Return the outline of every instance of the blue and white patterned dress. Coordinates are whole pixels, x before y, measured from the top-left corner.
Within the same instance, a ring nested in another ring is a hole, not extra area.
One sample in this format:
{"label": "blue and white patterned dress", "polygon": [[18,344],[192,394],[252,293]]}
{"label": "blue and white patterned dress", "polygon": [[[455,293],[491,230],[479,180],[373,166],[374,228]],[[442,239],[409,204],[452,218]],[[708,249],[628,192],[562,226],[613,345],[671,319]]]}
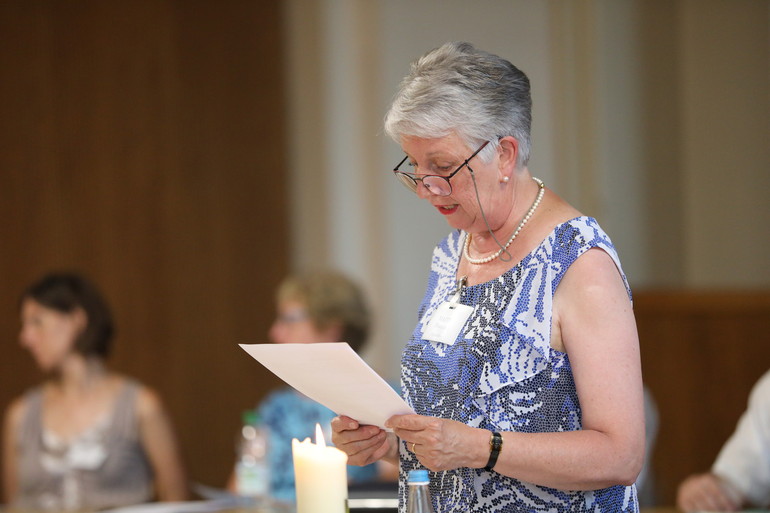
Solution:
{"label": "blue and white patterned dress", "polygon": [[[596,246],[611,255],[622,275],[618,257],[610,240],[593,218],[579,217],[557,226],[543,242],[519,263],[500,277],[488,282],[462,288],[460,302],[475,308],[452,346],[422,339],[426,324],[437,307],[450,298],[456,287],[456,275],[464,241],[463,233],[455,230],[434,249],[427,291],[419,310],[419,322],[402,355],[402,388],[405,399],[418,414],[456,420],[472,426],[498,431],[547,432],[578,430],[582,428],[582,415],[568,355],[550,347],[553,295],[566,270],[581,254]],[[637,512],[638,506],[635,486],[616,486],[594,491],[566,491],[535,485],[482,469],[461,468],[453,471],[430,472],[430,487],[436,513],[459,512]],[[410,469],[423,467],[403,442],[400,447],[401,471],[401,512],[405,511],[406,475]]]}

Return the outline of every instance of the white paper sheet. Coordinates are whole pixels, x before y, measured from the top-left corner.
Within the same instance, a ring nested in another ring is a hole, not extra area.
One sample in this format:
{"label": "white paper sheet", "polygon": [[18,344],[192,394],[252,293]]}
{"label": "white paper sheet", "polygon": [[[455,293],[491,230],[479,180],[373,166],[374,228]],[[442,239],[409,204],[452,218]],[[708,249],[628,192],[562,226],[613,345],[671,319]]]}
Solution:
{"label": "white paper sheet", "polygon": [[357,420],[362,424],[375,425],[385,429],[384,422],[393,415],[415,413],[388,383],[366,364],[346,342],[336,343],[288,344],[239,344],[245,351],[296,390],[327,407],[339,415],[345,415]]}

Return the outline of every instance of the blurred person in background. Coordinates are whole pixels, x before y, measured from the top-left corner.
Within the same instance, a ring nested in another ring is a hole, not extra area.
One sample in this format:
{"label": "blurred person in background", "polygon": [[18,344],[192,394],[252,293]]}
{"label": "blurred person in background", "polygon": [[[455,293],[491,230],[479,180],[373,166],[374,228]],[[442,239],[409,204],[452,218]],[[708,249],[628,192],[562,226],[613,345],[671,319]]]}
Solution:
{"label": "blurred person in background", "polygon": [[[363,293],[359,286],[348,277],[336,271],[313,271],[287,276],[279,286],[276,293],[277,315],[269,331],[270,342],[278,344],[293,343],[309,344],[327,342],[346,342],[359,354],[366,342],[371,324],[370,312]],[[336,413],[287,386],[270,393],[257,407],[258,416],[268,433],[268,459],[271,479],[270,490],[272,498],[284,502],[295,501],[295,485],[291,441],[295,438],[301,441],[307,438],[314,440],[316,423],[320,424],[327,440],[331,441],[330,424]],[[356,485],[397,479],[396,467],[389,464],[372,464],[364,466],[348,466],[347,472],[349,484]],[[227,487],[235,492],[235,476],[233,473]]]}
{"label": "blurred person in background", "polygon": [[401,355],[401,382],[404,398],[417,414],[393,416],[386,423],[393,433],[340,416],[332,422],[334,444],[349,455],[349,463],[366,464],[382,459],[400,463],[400,505],[404,512],[407,491],[406,476],[411,469],[430,469],[430,489],[436,512],[591,511],[638,512],[635,483],[644,459],[645,426],[639,346],[629,287],[612,242],[596,220],[584,215],[529,172],[531,97],[528,77],[507,60],[458,41],[432,50],[413,63],[386,115],[385,129],[406,154],[392,171],[395,178],[444,217],[452,230],[434,249],[425,295],[419,307],[416,327]]}
{"label": "blurred person in background", "polygon": [[640,508],[647,508],[657,506],[657,487],[656,478],[652,464],[652,458],[656,443],[659,424],[659,414],[656,402],[650,390],[644,385],[645,446],[645,456],[643,465],[635,484],[637,488]]}
{"label": "blurred person in background", "polygon": [[177,443],[169,418],[157,394],[133,379],[111,371],[104,363],[110,352],[114,330],[110,309],[97,288],[83,276],[73,273],[53,273],[43,277],[23,292],[20,302],[21,329],[19,339],[22,347],[28,350],[45,376],[45,381],[13,401],[5,412],[3,442],[3,481],[6,503],[14,509],[42,511],[95,510],[154,501],[184,501],[188,496],[186,478]]}
{"label": "blurred person in background", "polygon": [[724,445],[709,472],[689,476],[680,485],[677,492],[677,506],[685,512],[704,511],[735,511],[748,507],[767,509],[770,504],[770,371],[768,371],[755,384],[750,394],[747,408],[741,417],[734,432]]}

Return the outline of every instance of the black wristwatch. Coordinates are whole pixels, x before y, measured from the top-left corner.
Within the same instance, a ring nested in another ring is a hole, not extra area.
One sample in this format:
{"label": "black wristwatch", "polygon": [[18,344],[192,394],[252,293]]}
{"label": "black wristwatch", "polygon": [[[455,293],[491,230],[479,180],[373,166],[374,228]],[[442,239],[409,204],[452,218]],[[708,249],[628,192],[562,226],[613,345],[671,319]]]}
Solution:
{"label": "black wristwatch", "polygon": [[489,459],[484,469],[488,471],[492,470],[496,463],[502,447],[503,443],[503,438],[499,432],[492,432],[490,440],[490,454]]}

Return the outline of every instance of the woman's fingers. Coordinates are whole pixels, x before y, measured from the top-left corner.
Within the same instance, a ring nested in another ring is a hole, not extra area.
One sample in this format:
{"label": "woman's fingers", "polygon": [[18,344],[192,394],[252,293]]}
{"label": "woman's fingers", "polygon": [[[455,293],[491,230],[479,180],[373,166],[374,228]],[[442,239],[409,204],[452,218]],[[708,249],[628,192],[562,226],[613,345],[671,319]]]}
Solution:
{"label": "woman's fingers", "polygon": [[348,463],[354,465],[366,465],[382,457],[388,451],[387,433],[378,427],[370,425],[361,425],[355,420],[345,416],[340,416],[332,420],[332,440],[335,446],[348,455]]}
{"label": "woman's fingers", "polygon": [[469,430],[476,430],[458,422],[432,417],[411,414],[394,416],[386,421],[386,426],[393,428],[394,432],[405,444],[407,450],[414,453],[419,461],[426,467],[433,471],[446,470],[467,466],[468,460],[468,440]]}
{"label": "woman's fingers", "polygon": [[391,417],[387,420],[385,425],[390,428],[411,431],[420,431],[430,427],[438,427],[442,419],[414,414],[408,414],[406,415],[396,415]]}
{"label": "woman's fingers", "polygon": [[359,427],[359,423],[354,419],[350,417],[341,415],[333,418],[331,422],[331,426],[333,433],[340,433],[344,431],[357,429]]}

